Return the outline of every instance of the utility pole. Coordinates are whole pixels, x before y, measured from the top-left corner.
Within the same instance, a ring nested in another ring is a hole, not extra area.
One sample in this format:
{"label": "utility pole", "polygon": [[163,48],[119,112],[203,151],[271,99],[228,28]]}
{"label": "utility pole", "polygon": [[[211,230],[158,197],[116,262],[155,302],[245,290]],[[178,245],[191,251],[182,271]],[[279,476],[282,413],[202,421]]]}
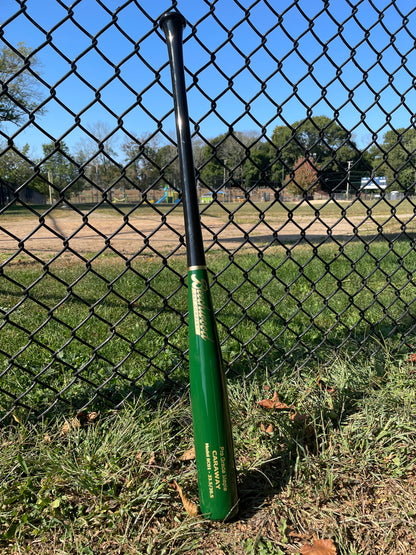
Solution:
{"label": "utility pole", "polygon": [[52,205],[52,191],[51,182],[53,185],[53,175],[51,171],[48,171],[48,176],[49,186],[48,184],[49,190],[49,204]]}
{"label": "utility pole", "polygon": [[349,200],[350,183],[351,173],[351,169],[353,162],[354,161],[348,161],[347,164],[348,164],[347,171],[347,182],[346,195],[346,199]]}
{"label": "utility pole", "polygon": [[[226,175],[227,163],[227,159],[224,159],[223,162],[224,166],[223,171],[223,188],[225,191],[226,187]],[[231,191],[229,187],[228,200],[231,201]]]}

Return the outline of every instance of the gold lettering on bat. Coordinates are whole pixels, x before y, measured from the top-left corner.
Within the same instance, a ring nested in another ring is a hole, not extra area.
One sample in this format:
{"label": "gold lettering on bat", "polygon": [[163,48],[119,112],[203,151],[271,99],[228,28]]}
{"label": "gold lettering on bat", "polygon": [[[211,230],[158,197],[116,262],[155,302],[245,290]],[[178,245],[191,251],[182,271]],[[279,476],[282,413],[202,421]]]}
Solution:
{"label": "gold lettering on bat", "polygon": [[210,450],[209,443],[205,443],[205,451],[207,467],[208,475],[208,482],[209,494],[210,498],[214,498],[214,494],[213,477],[211,471],[211,465]]}
{"label": "gold lettering on bat", "polygon": [[212,453],[213,461],[213,465],[215,481],[215,488],[217,489],[221,489],[220,473],[219,466],[218,454],[216,450],[213,450]]}
{"label": "gold lettering on bat", "polygon": [[207,304],[207,298],[208,284],[205,279],[198,279],[195,274],[191,274],[191,281],[192,301],[194,314],[195,328],[195,333],[203,339],[207,341],[213,341],[208,332],[209,312],[210,310]]}

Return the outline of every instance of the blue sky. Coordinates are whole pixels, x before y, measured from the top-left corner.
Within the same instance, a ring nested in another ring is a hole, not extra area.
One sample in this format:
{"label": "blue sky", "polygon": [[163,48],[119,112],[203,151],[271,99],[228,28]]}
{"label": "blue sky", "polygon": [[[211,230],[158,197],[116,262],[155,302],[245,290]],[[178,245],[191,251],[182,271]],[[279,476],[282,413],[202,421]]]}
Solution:
{"label": "blue sky", "polygon": [[[191,118],[205,137],[213,137],[227,131],[231,123],[235,130],[260,132],[264,126],[270,135],[276,126],[301,120],[309,114],[336,116],[341,124],[352,130],[360,148],[370,143],[373,131],[381,136],[392,127],[406,127],[412,124],[416,106],[416,91],[413,82],[416,65],[415,38],[411,31],[416,31],[416,8],[411,0],[380,0],[331,0],[326,11],[322,0],[300,0],[294,5],[290,0],[238,0],[220,0],[210,3],[204,0],[179,0],[177,5],[191,25],[196,25],[196,34],[189,25],[185,31],[184,53],[189,86],[188,101]],[[116,131],[114,141],[119,147],[126,138],[124,131],[141,137],[157,131],[157,120],[162,120],[164,133],[174,136],[174,127],[172,99],[164,88],[171,89],[166,46],[153,27],[153,20],[172,5],[170,0],[149,1],[95,0],[28,0],[22,4],[15,0],[1,0],[2,39],[16,46],[21,40],[36,51],[45,85],[38,88],[42,98],[48,99],[45,113],[34,120],[50,135],[45,134],[34,124],[23,126],[3,125],[2,131],[13,136],[17,146],[29,142],[34,153],[40,154],[42,143],[63,138],[71,149],[88,135],[74,125],[76,115],[86,130],[100,122],[110,129],[118,128],[122,116],[122,127]],[[198,74],[197,85],[193,84],[189,72]],[[210,113],[212,99],[216,99],[216,113]],[[234,90],[223,94],[231,79]],[[106,108],[96,99],[97,89]],[[140,46],[138,54],[133,54],[136,41]],[[232,44],[226,39],[232,31]],[[150,86],[160,75],[160,82]],[[243,20],[246,9],[251,13]],[[262,91],[262,80],[268,85]],[[56,96],[50,98],[50,87]],[[210,52],[215,52],[215,64]]]}

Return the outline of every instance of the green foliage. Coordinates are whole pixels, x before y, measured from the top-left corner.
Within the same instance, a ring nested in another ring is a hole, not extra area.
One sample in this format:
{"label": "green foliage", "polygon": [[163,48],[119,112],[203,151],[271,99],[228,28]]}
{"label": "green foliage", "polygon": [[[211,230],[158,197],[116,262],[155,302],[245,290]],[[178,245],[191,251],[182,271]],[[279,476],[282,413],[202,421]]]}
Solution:
{"label": "green foliage", "polygon": [[377,176],[387,176],[392,189],[414,191],[415,177],[416,173],[416,130],[400,128],[387,131],[384,136],[380,146],[374,146],[372,150],[373,165]]}
{"label": "green foliage", "polygon": [[160,146],[156,138],[143,137],[126,141],[122,146],[122,150],[125,156],[127,163],[127,174],[128,180],[125,185],[129,187],[133,185],[138,189],[143,190],[153,185],[160,188],[167,186],[174,186],[179,187],[180,181],[180,174],[176,148],[171,144]]}
{"label": "green foliage", "polygon": [[[38,90],[36,78],[33,75],[39,65],[37,58],[32,53],[32,49],[27,46],[24,42],[20,42],[15,51],[5,45],[0,50],[0,80],[7,86],[8,94],[1,95],[0,104],[0,122],[11,122],[15,124],[20,124],[24,119],[24,115],[35,109],[39,103],[40,97]],[[32,74],[27,70],[27,66],[31,68]],[[41,113],[41,110],[37,110],[37,114]]]}
{"label": "green foliage", "polygon": [[0,178],[14,185],[21,185],[34,176],[33,168],[28,159],[30,159],[30,148],[28,144],[26,144],[19,150],[13,148],[9,148],[4,150],[0,157]]}
{"label": "green foliage", "polygon": [[[84,181],[79,178],[79,172],[78,167],[71,158],[69,149],[64,141],[57,143],[42,144],[43,154],[43,158],[41,166],[42,184],[37,187],[38,191],[44,194],[48,194],[49,184],[52,188],[54,197],[58,196],[59,192],[65,189],[66,195],[69,197],[71,193],[79,192],[84,187]],[[70,183],[74,184],[69,188]]]}
{"label": "green foliage", "polygon": [[334,151],[344,146],[355,148],[349,137],[347,131],[327,116],[314,116],[314,117],[295,122],[290,127],[284,126],[277,126],[274,131],[272,137],[273,142],[281,151],[281,157],[287,166],[292,167],[299,157],[304,157],[306,153],[310,155],[315,154],[317,162],[324,164],[331,162],[334,156]]}
{"label": "green foliage", "polygon": [[[244,163],[243,173],[244,183],[246,187],[252,187],[257,185],[262,186],[267,186],[272,178],[272,167],[271,163],[273,152],[269,143],[260,143],[250,150],[249,159]],[[274,171],[279,171],[275,166]]]}
{"label": "green foliage", "polygon": [[222,135],[210,140],[209,144],[202,147],[203,155],[203,159],[200,171],[200,178],[203,184],[215,189],[219,189],[225,181],[226,177],[225,159],[221,147],[226,139],[226,135]]}
{"label": "green foliage", "polygon": [[268,177],[270,172],[268,167],[270,159],[269,148],[263,143],[259,143],[253,134],[238,132],[231,134],[224,134],[211,139],[209,143],[202,147],[202,155],[198,164],[201,179],[203,184],[214,189],[218,189],[225,185],[251,186],[251,181]]}
{"label": "green foliage", "polygon": [[[371,169],[371,154],[367,152],[360,152],[347,130],[327,116],[315,116],[307,119],[295,122],[290,126],[277,126],[272,135],[272,140],[278,151],[277,159],[283,164],[283,171],[287,174],[296,168],[297,162],[306,157],[312,159],[319,170],[319,176],[320,186],[323,190],[340,192],[345,191],[348,160],[353,162],[354,176],[358,176],[358,184],[362,176],[368,176]],[[276,167],[274,171],[275,178],[279,181],[280,168]],[[292,192],[297,187],[291,186]]]}

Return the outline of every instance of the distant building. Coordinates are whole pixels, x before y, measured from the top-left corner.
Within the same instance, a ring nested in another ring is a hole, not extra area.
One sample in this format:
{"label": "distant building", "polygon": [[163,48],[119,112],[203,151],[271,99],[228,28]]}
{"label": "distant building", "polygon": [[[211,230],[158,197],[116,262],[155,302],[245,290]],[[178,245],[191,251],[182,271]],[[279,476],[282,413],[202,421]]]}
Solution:
{"label": "distant building", "polygon": [[361,177],[361,192],[375,193],[379,193],[387,189],[387,177],[383,176],[384,177]]}

